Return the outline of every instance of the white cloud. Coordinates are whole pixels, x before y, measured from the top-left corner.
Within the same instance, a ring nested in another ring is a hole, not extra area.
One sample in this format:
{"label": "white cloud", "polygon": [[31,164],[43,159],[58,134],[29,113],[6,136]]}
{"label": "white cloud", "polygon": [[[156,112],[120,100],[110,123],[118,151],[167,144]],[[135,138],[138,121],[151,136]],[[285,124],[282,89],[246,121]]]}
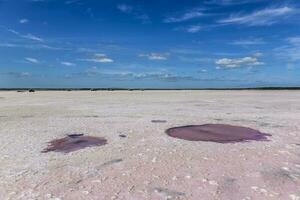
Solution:
{"label": "white cloud", "polygon": [[193,81],[198,80],[198,79],[188,75],[182,75],[166,72],[146,72],[142,73],[128,72],[129,73],[124,73],[120,74],[121,76],[129,78],[140,79],[144,79],[164,81],[171,82],[175,82],[183,80],[188,80]]}
{"label": "white cloud", "polygon": [[295,45],[300,45],[300,36],[298,37],[291,37],[287,38],[287,40],[290,44]]}
{"label": "white cloud", "polygon": [[264,26],[271,25],[278,22],[284,18],[296,13],[297,12],[296,8],[288,7],[289,6],[286,6],[282,7],[272,8],[268,8],[261,10],[259,10],[247,15],[234,14],[229,17],[230,18],[223,19],[218,21],[218,23],[225,24],[241,24],[249,26]]}
{"label": "white cloud", "polygon": [[99,63],[110,63],[114,62],[114,60],[106,56],[108,55],[104,54],[96,53],[95,55],[94,53],[94,57],[90,59],[80,59],[81,61],[85,61]]}
{"label": "white cloud", "polygon": [[30,34],[22,35],[23,39],[24,38],[36,41],[41,42],[45,41],[44,40],[40,38],[29,33]]}
{"label": "white cloud", "polygon": [[68,66],[76,66],[76,64],[75,63],[67,62],[64,61],[60,63],[63,65]]}
{"label": "white cloud", "polygon": [[218,66],[219,67],[228,69],[244,67],[245,66],[254,66],[263,65],[264,63],[258,60],[258,58],[254,56],[248,56],[250,57],[237,58],[233,59],[229,58],[224,58],[216,60],[216,62],[215,62]]}
{"label": "white cloud", "polygon": [[32,75],[28,72],[8,72],[8,75],[13,76],[17,78],[24,78],[29,77]]}
{"label": "white cloud", "polygon": [[25,60],[31,63],[37,64],[40,63],[36,58],[34,58],[26,57]]}
{"label": "white cloud", "polygon": [[57,50],[72,50],[68,48],[58,47],[56,47],[43,44],[32,44],[16,43],[0,43],[0,47],[14,48],[18,48],[33,49],[39,49],[54,50],[52,51]]}
{"label": "white cloud", "polygon": [[138,55],[141,57],[145,57],[149,59],[150,60],[167,60],[168,57],[166,57],[170,54],[167,53],[163,54],[155,53],[152,53],[148,54],[142,54]]}
{"label": "white cloud", "polygon": [[296,62],[300,61],[300,36],[296,37],[290,37],[285,40],[289,43],[288,44],[280,47],[275,48],[274,51],[275,55],[279,58],[281,58],[289,62]]}
{"label": "white cloud", "polygon": [[202,73],[206,73],[207,71],[207,69],[200,69],[199,72]]}
{"label": "white cloud", "polygon": [[20,35],[20,33],[12,29],[6,29],[7,31],[12,33],[16,35]]}
{"label": "white cloud", "polygon": [[259,58],[257,57],[262,57],[263,55],[263,53],[259,52],[257,52],[253,54],[253,56]]}
{"label": "white cloud", "polygon": [[80,52],[84,52],[88,53],[95,52],[95,50],[94,49],[86,48],[78,48],[77,51]]}
{"label": "white cloud", "polygon": [[136,19],[137,19],[141,20],[144,24],[149,23],[151,22],[150,18],[147,14],[143,13],[145,14],[138,14],[136,15]]}
{"label": "white cloud", "polygon": [[95,54],[95,60],[94,58],[95,62],[108,63],[115,62],[110,58],[109,58],[104,54]]}
{"label": "white cloud", "polygon": [[80,1],[82,0],[69,0],[65,1],[65,4],[72,4],[76,3],[80,4]]}
{"label": "white cloud", "polygon": [[28,19],[22,18],[24,19],[21,19],[20,18],[19,23],[24,24],[28,23],[30,21]]}
{"label": "white cloud", "polygon": [[199,8],[196,8],[192,9],[179,16],[171,16],[164,19],[164,22],[167,23],[172,23],[181,22],[194,19],[197,18],[201,17],[205,14],[201,11],[203,10]]}
{"label": "white cloud", "polygon": [[28,72],[22,72],[18,75],[21,77],[30,77],[32,75]]}
{"label": "white cloud", "polygon": [[36,41],[40,42],[44,42],[44,40],[42,38],[35,36],[30,33],[26,34],[22,34],[17,31],[16,31],[12,29],[8,29],[6,30],[14,34],[15,34],[15,35],[20,37],[23,38]]}
{"label": "white cloud", "polygon": [[132,12],[133,11],[133,7],[129,5],[124,4],[120,4],[116,7],[122,12],[127,13],[127,14]]}
{"label": "white cloud", "polygon": [[258,2],[263,1],[265,0],[208,0],[204,1],[205,4],[209,4],[223,6],[237,5],[240,4],[254,3]]}
{"label": "white cloud", "polygon": [[161,81],[174,82],[184,80],[188,80],[193,81],[198,80],[197,78],[187,75],[171,73],[166,71],[165,71],[144,72],[140,73],[128,71],[110,70],[106,70],[100,69],[94,66],[87,69],[84,72],[71,74],[66,74],[65,78],[71,78],[75,76],[79,76],[96,77],[94,76],[108,77],[120,80],[130,80],[134,79],[139,80],[146,80],[144,79],[151,80],[157,80]]}
{"label": "white cloud", "polygon": [[200,31],[201,29],[202,31],[202,26],[198,25],[193,25],[189,27],[185,30],[190,33],[195,33]]}
{"label": "white cloud", "polygon": [[232,45],[248,46],[253,45],[261,45],[267,43],[261,38],[250,38],[248,39],[236,40],[230,43]]}
{"label": "white cloud", "polygon": [[105,63],[109,63],[113,62],[113,60],[109,58],[97,58],[96,59],[92,59],[90,60],[94,62]]}
{"label": "white cloud", "polygon": [[177,49],[173,49],[169,50],[173,53],[180,54],[201,54],[204,52],[200,50],[195,48],[196,49],[189,49],[179,48],[175,48]]}
{"label": "white cloud", "polygon": [[88,68],[84,73],[85,75],[90,76],[94,76],[102,73],[100,71],[96,66],[95,66]]}
{"label": "white cloud", "polygon": [[50,0],[48,0],[29,0],[32,2],[46,2]]}
{"label": "white cloud", "polygon": [[101,53],[97,53],[93,55],[96,57],[106,57],[106,54]]}
{"label": "white cloud", "polygon": [[122,12],[126,14],[129,14],[133,16],[137,19],[142,21],[142,23],[150,23],[151,21],[149,16],[140,8],[131,6],[132,5],[123,4],[119,4],[118,6],[117,4],[117,9]]}
{"label": "white cloud", "polygon": [[32,47],[29,46],[28,48],[35,48],[40,49],[38,48],[42,49],[55,50],[72,50],[70,48],[58,47],[51,46],[42,44],[43,45],[30,46]]}
{"label": "white cloud", "polygon": [[18,45],[10,43],[0,43],[0,47],[8,47],[9,48],[18,47]]}
{"label": "white cloud", "polygon": [[196,57],[195,55],[191,56],[186,55],[182,56],[181,55],[177,57],[179,58],[179,59],[184,62],[193,63],[210,63],[214,60],[211,58],[205,57],[201,57],[197,55]]}

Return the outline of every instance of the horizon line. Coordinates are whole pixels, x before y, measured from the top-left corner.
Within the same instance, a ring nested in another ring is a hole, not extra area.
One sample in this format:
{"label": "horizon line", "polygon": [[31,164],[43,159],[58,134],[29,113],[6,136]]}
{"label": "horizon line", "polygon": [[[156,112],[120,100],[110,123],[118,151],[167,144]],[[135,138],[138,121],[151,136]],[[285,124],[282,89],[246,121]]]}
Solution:
{"label": "horizon line", "polygon": [[300,90],[300,86],[294,86],[292,87],[238,87],[218,88],[120,88],[116,87],[106,88],[98,87],[80,87],[76,88],[68,87],[57,87],[59,88],[54,87],[44,88],[34,87],[14,88],[0,88],[0,91],[25,91],[29,90],[46,91],[123,91],[127,90],[131,91],[136,90],[136,91],[151,90]]}

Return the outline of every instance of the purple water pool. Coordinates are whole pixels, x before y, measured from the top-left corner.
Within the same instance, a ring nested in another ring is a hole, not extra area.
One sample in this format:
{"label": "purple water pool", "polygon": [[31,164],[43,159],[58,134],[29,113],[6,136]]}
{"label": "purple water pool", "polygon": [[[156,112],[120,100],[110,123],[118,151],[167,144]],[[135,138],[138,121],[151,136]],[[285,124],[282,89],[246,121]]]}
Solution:
{"label": "purple water pool", "polygon": [[206,141],[220,143],[225,143],[242,142],[254,140],[257,141],[268,141],[267,136],[272,136],[269,134],[263,133],[257,130],[250,128],[240,126],[236,126],[223,124],[204,124],[202,125],[191,125],[178,127],[174,127],[166,130],[167,135],[177,138],[185,140],[194,141]]}

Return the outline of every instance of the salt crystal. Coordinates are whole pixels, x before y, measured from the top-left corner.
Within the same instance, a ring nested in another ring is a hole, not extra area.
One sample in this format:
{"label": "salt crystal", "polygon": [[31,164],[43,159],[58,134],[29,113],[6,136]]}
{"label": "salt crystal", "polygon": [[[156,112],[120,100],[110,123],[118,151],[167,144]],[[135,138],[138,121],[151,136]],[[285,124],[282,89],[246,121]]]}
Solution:
{"label": "salt crystal", "polygon": [[184,177],[187,179],[190,179],[191,177],[192,176],[188,175]]}
{"label": "salt crystal", "polygon": [[293,200],[300,200],[300,197],[293,194],[290,194],[289,197]]}
{"label": "salt crystal", "polygon": [[264,193],[268,193],[266,192],[268,191],[262,188],[261,190],[260,188],[260,192]]}
{"label": "salt crystal", "polygon": [[282,167],[283,170],[289,171],[289,168],[287,167]]}
{"label": "salt crystal", "polygon": [[253,186],[250,188],[256,191],[258,190],[258,187],[257,186]]}
{"label": "salt crystal", "polygon": [[89,194],[89,191],[82,191],[83,194]]}
{"label": "salt crystal", "polygon": [[211,185],[218,185],[218,183],[216,181],[212,180],[210,180],[209,183]]}

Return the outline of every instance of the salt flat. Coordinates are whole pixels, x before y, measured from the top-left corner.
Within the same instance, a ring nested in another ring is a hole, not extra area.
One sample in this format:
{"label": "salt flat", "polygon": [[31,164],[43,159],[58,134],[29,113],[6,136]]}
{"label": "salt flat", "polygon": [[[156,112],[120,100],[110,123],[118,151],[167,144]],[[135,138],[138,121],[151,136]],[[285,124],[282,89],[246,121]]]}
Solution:
{"label": "salt flat", "polygon": [[[300,200],[300,91],[94,91],[38,91],[34,93],[9,91],[11,92],[0,92],[0,135],[0,199],[128,199],[132,200],[151,199],[186,199],[190,200],[209,199],[287,199]],[[172,138],[165,134],[166,129],[176,126],[204,124],[206,123],[219,123],[250,127],[272,135],[268,141],[258,141],[224,144],[210,142],[188,141]],[[107,144],[103,146],[91,147],[65,154],[57,152],[41,153],[49,141],[75,133],[83,133],[87,135],[107,138]]]}

